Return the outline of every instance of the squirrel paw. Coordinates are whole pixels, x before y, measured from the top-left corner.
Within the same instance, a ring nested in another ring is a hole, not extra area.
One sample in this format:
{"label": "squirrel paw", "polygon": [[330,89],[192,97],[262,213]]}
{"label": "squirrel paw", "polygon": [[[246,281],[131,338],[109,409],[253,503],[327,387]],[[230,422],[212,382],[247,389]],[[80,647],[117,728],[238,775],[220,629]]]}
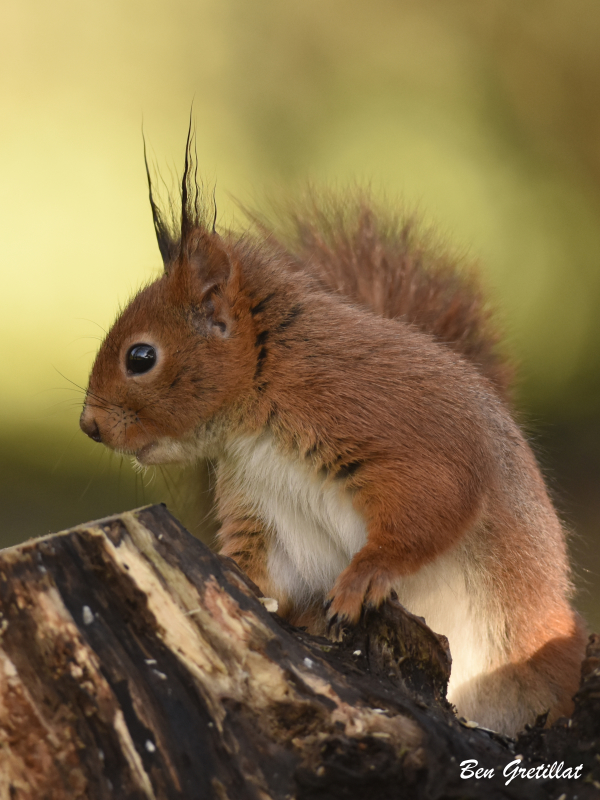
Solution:
{"label": "squirrel paw", "polygon": [[398,576],[390,570],[388,566],[379,564],[367,554],[360,553],[338,577],[325,603],[326,618],[329,632],[333,630],[338,636],[342,628],[349,624],[354,625],[359,622],[362,610],[365,606],[377,608],[392,594],[394,583]]}

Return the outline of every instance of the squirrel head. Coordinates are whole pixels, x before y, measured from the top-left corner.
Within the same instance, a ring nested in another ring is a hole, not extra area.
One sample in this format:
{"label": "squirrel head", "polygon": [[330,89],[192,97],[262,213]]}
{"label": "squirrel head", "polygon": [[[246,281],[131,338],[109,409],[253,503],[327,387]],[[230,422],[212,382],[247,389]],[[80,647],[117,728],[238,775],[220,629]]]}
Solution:
{"label": "squirrel head", "polygon": [[194,433],[248,391],[252,381],[253,363],[246,350],[252,333],[244,329],[252,324],[241,288],[240,262],[217,233],[206,225],[199,207],[199,192],[192,178],[189,132],[181,196],[182,208],[180,233],[176,234],[164,220],[153,199],[149,174],[150,199],[159,246],[165,265],[165,274],[139,292],[119,316],[103,341],[92,369],[80,423],[82,430],[92,439],[120,452],[135,455],[140,463],[147,464],[196,458]]}

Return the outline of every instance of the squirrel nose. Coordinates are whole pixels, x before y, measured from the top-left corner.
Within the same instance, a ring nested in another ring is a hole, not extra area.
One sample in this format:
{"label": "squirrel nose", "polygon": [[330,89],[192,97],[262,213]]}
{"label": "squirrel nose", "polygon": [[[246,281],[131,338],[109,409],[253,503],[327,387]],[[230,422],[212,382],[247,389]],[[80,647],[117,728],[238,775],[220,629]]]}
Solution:
{"label": "squirrel nose", "polygon": [[80,426],[83,432],[87,434],[92,439],[97,442],[101,442],[102,438],[97,424],[94,418],[86,415],[86,411],[85,409],[80,418]]}

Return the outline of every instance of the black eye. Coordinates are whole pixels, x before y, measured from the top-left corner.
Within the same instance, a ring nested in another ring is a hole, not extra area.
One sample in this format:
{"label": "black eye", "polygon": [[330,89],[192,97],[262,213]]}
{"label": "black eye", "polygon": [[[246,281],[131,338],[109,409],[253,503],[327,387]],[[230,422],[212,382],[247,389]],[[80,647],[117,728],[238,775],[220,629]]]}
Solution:
{"label": "black eye", "polygon": [[135,374],[141,374],[149,371],[155,365],[157,357],[155,349],[150,345],[141,343],[133,345],[128,351],[126,357],[126,367],[128,372]]}

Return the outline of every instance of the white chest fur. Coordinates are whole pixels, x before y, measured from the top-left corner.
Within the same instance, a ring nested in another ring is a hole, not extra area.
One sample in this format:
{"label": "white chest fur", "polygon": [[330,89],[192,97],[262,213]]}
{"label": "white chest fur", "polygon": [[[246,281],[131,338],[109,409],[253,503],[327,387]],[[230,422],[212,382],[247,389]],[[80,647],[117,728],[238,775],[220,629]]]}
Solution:
{"label": "white chest fur", "polygon": [[228,445],[226,457],[222,463],[227,475],[257,516],[261,518],[272,537],[269,559],[269,570],[272,580],[297,604],[307,603],[319,597],[324,598],[339,574],[349,563],[352,557],[366,542],[366,524],[353,507],[351,494],[345,490],[341,482],[330,479],[312,467],[281,452],[275,445],[270,435],[257,437],[241,437]]}
{"label": "white chest fur", "polygon": [[[298,606],[324,599],[338,576],[349,563],[352,557],[366,542],[367,533],[365,521],[353,506],[351,493],[344,489],[343,482],[330,479],[307,464],[280,451],[270,436],[264,434],[258,437],[241,437],[228,444],[221,466],[226,472],[228,483],[241,495],[252,512],[262,520],[271,537],[268,568],[272,582]],[[457,693],[465,696],[468,707],[469,686],[473,678],[489,669],[494,659],[497,639],[480,583],[470,569],[468,559],[459,547],[423,567],[415,574],[399,579],[395,587],[400,601],[412,612],[424,617],[431,628],[449,638],[453,659],[452,677],[449,689],[450,700]]]}

